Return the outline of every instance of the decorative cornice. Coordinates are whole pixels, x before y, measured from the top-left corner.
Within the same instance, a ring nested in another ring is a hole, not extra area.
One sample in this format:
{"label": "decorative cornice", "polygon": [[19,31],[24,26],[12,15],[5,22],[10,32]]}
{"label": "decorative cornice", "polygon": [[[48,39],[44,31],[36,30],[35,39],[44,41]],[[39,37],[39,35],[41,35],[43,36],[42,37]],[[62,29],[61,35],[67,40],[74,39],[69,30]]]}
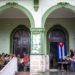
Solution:
{"label": "decorative cornice", "polygon": [[56,5],[59,5],[63,7],[65,7],[65,6],[70,4],[66,2],[65,2],[61,2]]}
{"label": "decorative cornice", "polygon": [[33,0],[34,2],[34,10],[37,11],[38,11],[39,5],[39,0]]}
{"label": "decorative cornice", "polygon": [[14,2],[9,2],[5,4],[8,6],[13,7],[18,5],[18,3]]}
{"label": "decorative cornice", "polygon": [[31,32],[44,32],[46,30],[43,28],[31,28],[31,30],[30,28]]}

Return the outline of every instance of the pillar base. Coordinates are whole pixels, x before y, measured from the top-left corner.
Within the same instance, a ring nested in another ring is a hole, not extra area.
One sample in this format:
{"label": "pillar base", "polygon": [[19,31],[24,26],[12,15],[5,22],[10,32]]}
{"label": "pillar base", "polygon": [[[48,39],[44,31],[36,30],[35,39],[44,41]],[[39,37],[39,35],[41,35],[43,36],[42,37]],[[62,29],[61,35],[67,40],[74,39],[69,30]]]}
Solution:
{"label": "pillar base", "polygon": [[34,73],[39,72],[37,73],[41,72],[44,72],[48,70],[49,70],[49,56],[47,55],[30,55],[30,72]]}

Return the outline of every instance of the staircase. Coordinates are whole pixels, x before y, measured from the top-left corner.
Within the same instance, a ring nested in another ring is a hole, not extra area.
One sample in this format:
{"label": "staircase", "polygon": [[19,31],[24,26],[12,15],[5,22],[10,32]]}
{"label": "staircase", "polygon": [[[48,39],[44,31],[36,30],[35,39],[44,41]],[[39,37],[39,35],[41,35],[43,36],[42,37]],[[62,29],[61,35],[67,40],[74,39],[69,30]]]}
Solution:
{"label": "staircase", "polygon": [[18,72],[14,75],[30,75],[30,73],[28,72]]}

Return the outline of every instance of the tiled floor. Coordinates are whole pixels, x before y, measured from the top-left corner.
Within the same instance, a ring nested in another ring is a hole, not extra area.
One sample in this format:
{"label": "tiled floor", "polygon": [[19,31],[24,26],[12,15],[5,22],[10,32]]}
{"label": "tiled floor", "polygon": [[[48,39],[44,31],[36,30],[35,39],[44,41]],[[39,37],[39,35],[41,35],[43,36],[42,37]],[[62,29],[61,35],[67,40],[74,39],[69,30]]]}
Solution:
{"label": "tiled floor", "polygon": [[28,72],[19,72],[15,75],[75,75],[75,72],[69,72],[63,71],[59,71],[57,72],[51,72],[39,73],[38,74],[36,73],[31,74]]}
{"label": "tiled floor", "polygon": [[[54,72],[56,73],[49,73],[49,75],[75,75],[75,72],[56,72],[58,73]],[[46,73],[45,75],[47,75]]]}

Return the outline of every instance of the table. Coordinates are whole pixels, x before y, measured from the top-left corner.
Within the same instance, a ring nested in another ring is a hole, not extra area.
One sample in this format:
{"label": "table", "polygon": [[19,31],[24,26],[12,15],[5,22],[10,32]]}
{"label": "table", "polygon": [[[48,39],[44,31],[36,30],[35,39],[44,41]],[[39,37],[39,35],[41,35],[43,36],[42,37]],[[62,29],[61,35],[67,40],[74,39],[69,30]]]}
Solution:
{"label": "table", "polygon": [[57,63],[61,65],[61,70],[64,71],[64,67],[63,66],[64,64],[68,65],[70,63],[67,61],[62,61]]}

